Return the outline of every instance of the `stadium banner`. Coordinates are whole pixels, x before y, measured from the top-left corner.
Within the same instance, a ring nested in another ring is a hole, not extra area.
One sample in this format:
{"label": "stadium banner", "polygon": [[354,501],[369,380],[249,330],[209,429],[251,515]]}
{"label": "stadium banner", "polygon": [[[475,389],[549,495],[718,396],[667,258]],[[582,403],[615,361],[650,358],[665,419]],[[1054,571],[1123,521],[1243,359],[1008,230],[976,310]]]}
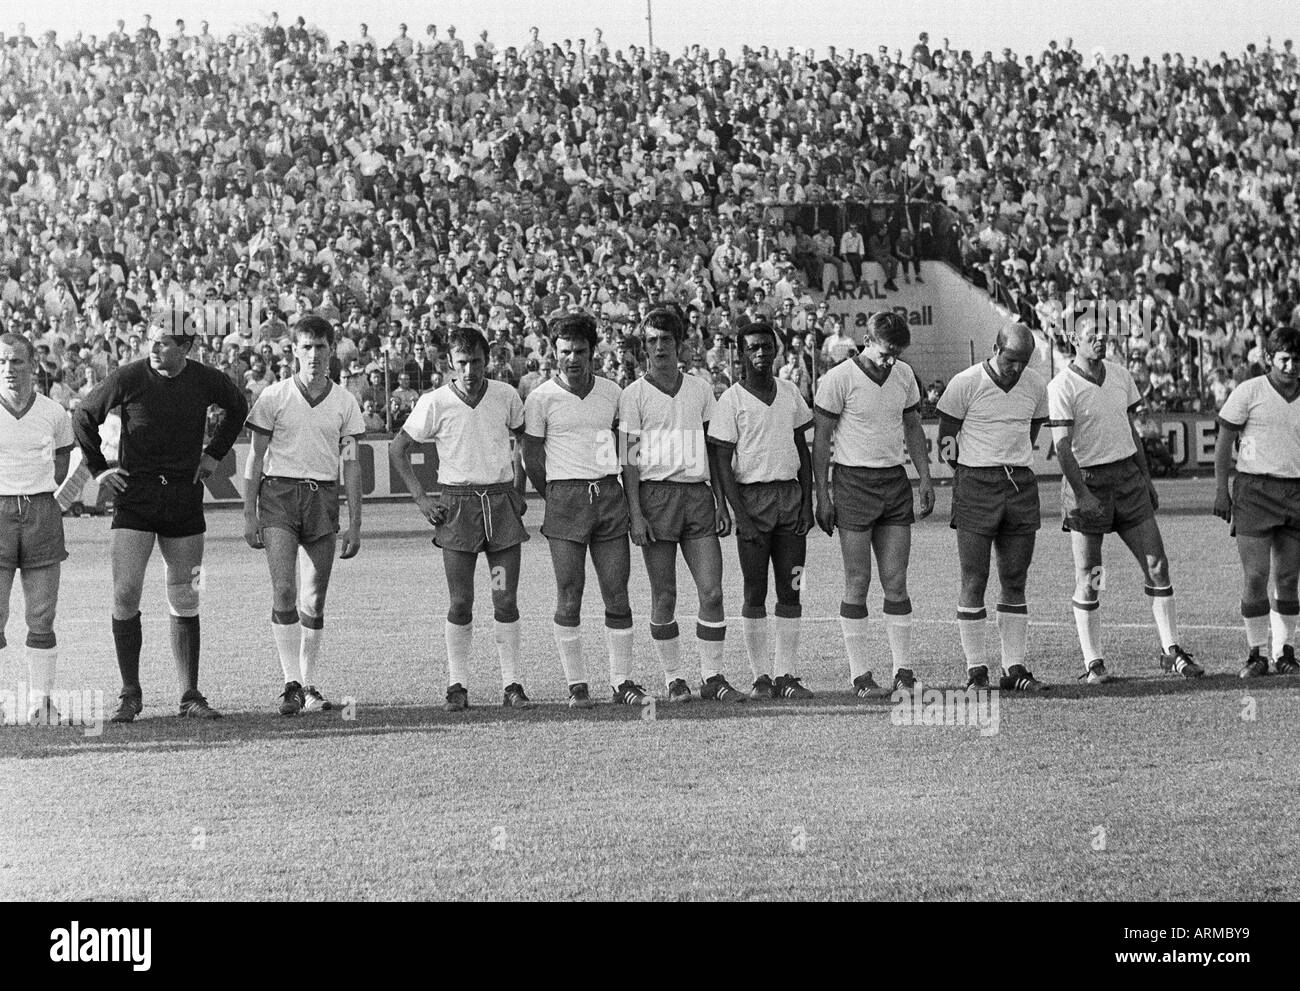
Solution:
{"label": "stadium banner", "polygon": [[[1170,453],[1173,465],[1182,471],[1201,472],[1212,471],[1218,427],[1215,418],[1201,414],[1168,414],[1155,418]],[[361,465],[363,494],[366,499],[381,499],[405,496],[407,491],[399,476],[391,469],[388,456],[389,440],[385,438],[363,439],[358,445],[358,459]],[[237,504],[243,500],[244,471],[250,445],[247,441],[239,441],[207,482],[206,505]],[[74,463],[67,484],[60,490],[59,499],[64,508],[75,506],[75,511],[102,511],[101,493],[97,482],[86,471],[75,477],[78,465]],[[1041,477],[1059,477],[1061,473],[1050,430],[1044,427],[1034,450],[1034,471]],[[433,444],[419,444],[412,451],[412,464],[429,492],[437,491],[437,456]],[[931,476],[937,480],[951,479],[951,468],[938,457],[938,421],[924,422],[930,457]],[[79,499],[67,490],[76,484],[81,486]],[[907,466],[910,478],[917,478],[910,461]]]}
{"label": "stadium banner", "polygon": [[846,331],[861,345],[870,314],[885,310],[897,312],[908,322],[913,337],[905,360],[912,366],[923,389],[936,378],[946,382],[973,363],[990,355],[999,329],[1012,319],[1009,313],[993,303],[988,294],[974,287],[945,262],[927,261],[922,263],[923,282],[904,283],[900,272],[897,291],[884,291],[884,273],[875,262],[864,262],[861,281],[829,289],[825,296],[830,312],[845,317]]}

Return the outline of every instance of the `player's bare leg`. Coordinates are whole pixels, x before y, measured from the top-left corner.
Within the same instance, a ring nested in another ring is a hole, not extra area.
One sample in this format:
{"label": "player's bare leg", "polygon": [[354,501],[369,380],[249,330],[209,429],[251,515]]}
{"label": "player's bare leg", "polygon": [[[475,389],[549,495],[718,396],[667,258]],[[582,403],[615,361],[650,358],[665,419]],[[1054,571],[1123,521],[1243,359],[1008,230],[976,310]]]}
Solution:
{"label": "player's bare leg", "polygon": [[282,715],[292,715],[301,711],[304,702],[300,664],[301,626],[297,605],[298,599],[297,567],[298,539],[292,531],[279,527],[266,527],[261,532],[269,567],[272,590],[272,633],[282,671],[285,688],[279,710]]}
{"label": "player's bare leg", "polygon": [[1296,659],[1293,642],[1300,611],[1300,535],[1284,530],[1275,530],[1272,542],[1273,603],[1270,616],[1272,631],[1272,653],[1277,673],[1287,675],[1300,674],[1300,663]]}
{"label": "player's bare leg", "polygon": [[[3,652],[7,645],[6,638],[6,628],[10,610],[10,602],[15,575],[15,569],[0,567],[0,670],[4,670],[3,661]],[[18,716],[16,712],[9,712],[0,704],[0,725],[17,720]]]}
{"label": "player's bare leg", "polygon": [[650,696],[633,680],[633,633],[632,616],[628,592],[630,573],[630,539],[625,535],[611,539],[590,544],[590,553],[604,605],[606,638],[609,662],[609,679],[617,701],[627,704],[649,704]]}
{"label": "player's bare leg", "polygon": [[870,668],[868,645],[867,597],[871,581],[872,530],[854,531],[842,527],[838,530],[844,570],[844,590],[840,607],[840,621],[850,668],[850,675],[856,694],[862,698],[876,698],[887,697],[891,691],[876,684]]}
{"label": "player's bare leg", "polygon": [[1000,637],[1003,676],[999,686],[1004,690],[1031,691],[1046,691],[1050,687],[1037,680],[1026,666],[1028,617],[1026,590],[1028,573],[1036,542],[1036,532],[1001,534],[994,540],[1000,587],[999,600],[996,607],[997,623]]}
{"label": "player's bare leg", "polygon": [[500,664],[503,687],[503,704],[517,708],[531,708],[531,704],[518,680],[517,670],[520,653],[521,633],[517,600],[522,544],[501,550],[485,552],[491,578],[491,593],[494,615],[494,636]]}
{"label": "player's bare leg", "polygon": [[468,707],[469,665],[472,643],[472,625],[474,597],[474,578],[478,553],[443,548],[442,552],[448,592],[449,603],[444,632],[447,654],[448,676],[447,710],[458,711]]}
{"label": "player's bare leg", "polygon": [[1243,572],[1241,610],[1248,649],[1248,657],[1240,672],[1241,677],[1246,678],[1266,675],[1268,671],[1268,652],[1270,633],[1269,583],[1272,552],[1272,537],[1237,534],[1236,541]]}
{"label": "player's bare leg", "polygon": [[1157,522],[1153,517],[1118,533],[1121,539],[1133,554],[1143,571],[1146,582],[1145,591],[1150,600],[1162,649],[1161,667],[1190,679],[1201,677],[1205,672],[1191,660],[1191,656],[1179,645],[1174,594],[1170,579],[1168,561]]}
{"label": "player's bare leg", "polygon": [[776,602],[774,609],[775,619],[775,653],[773,669],[777,674],[773,687],[778,698],[801,699],[812,697],[812,692],[802,686],[798,673],[798,662],[802,612],[801,595],[806,558],[806,534],[772,534],[770,545]]}
{"label": "player's bare leg", "polygon": [[297,559],[300,578],[296,605],[301,629],[299,653],[299,667],[304,698],[303,712],[332,710],[337,706],[323,697],[316,687],[323,644],[326,598],[335,560],[337,536],[331,533],[298,548]]}
{"label": "player's bare leg", "polygon": [[131,722],[142,710],[142,691],[139,672],[142,638],[140,604],[147,567],[156,542],[155,533],[122,528],[110,530],[110,559],[113,587],[112,628],[116,657],[122,683],[119,706],[111,720],[115,722]]}
{"label": "player's bare leg", "polygon": [[769,665],[769,636],[766,603],[768,592],[769,570],[771,564],[772,534],[758,531],[753,539],[737,539],[736,546],[742,574],[743,595],[741,621],[745,650],[753,681],[752,698],[771,698],[774,692]]}
{"label": "player's bare leg", "polygon": [[1071,531],[1071,545],[1075,566],[1076,581],[1072,604],[1088,684],[1099,684],[1110,680],[1110,675],[1106,672],[1102,644],[1099,593],[1105,586],[1105,575],[1102,565],[1102,535]]}
{"label": "player's bare leg", "polygon": [[723,567],[720,543],[715,535],[681,541],[681,551],[697,590],[698,608],[696,628],[697,648],[702,679],[701,697],[720,701],[743,702],[749,697],[728,684],[723,673],[726,626],[721,584]]}
{"label": "player's bare leg", "polygon": [[21,579],[25,601],[25,616],[27,631],[25,647],[28,676],[28,722],[56,723],[60,717],[50,701],[56,675],[58,654],[54,627],[58,598],[61,570],[61,565],[56,563],[45,567],[21,569]]}
{"label": "player's bare leg", "polygon": [[183,537],[158,537],[158,544],[166,565],[166,587],[170,618],[171,641],[181,692],[181,714],[198,718],[218,718],[219,714],[210,708],[198,688],[201,636],[199,615],[200,593],[203,582],[202,562],[204,547],[204,533]]}
{"label": "player's bare leg", "polygon": [[653,541],[642,547],[651,593],[650,631],[655,650],[664,672],[670,702],[688,702],[692,696],[681,669],[679,628],[675,616],[677,596],[676,579],[677,545],[670,541]]}
{"label": "player's bare leg", "polygon": [[967,687],[983,688],[988,686],[988,661],[985,635],[987,616],[985,600],[991,561],[993,537],[968,530],[957,530],[957,540],[960,574],[960,589],[957,609],[958,629],[968,675]]}
{"label": "player's bare leg", "polygon": [[579,703],[573,701],[575,688],[582,685],[586,704],[582,704],[583,709],[589,707],[590,700],[585,691],[588,680],[585,671],[581,635],[581,606],[585,589],[587,545],[580,542],[550,537],[548,543],[551,555],[556,585],[556,606],[553,624],[554,639],[573,706],[578,707]]}
{"label": "player's bare leg", "polygon": [[872,540],[879,577],[884,597],[883,609],[887,634],[892,656],[894,689],[911,690],[915,681],[911,659],[912,610],[907,588],[907,571],[910,558],[911,527],[907,525],[877,525],[873,531]]}

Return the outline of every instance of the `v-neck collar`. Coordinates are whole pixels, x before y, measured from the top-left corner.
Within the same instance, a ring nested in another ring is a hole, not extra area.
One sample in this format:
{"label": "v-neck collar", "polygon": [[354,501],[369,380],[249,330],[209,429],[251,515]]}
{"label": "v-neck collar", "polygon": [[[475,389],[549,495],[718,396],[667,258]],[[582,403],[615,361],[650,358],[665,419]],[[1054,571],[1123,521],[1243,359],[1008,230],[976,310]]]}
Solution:
{"label": "v-neck collar", "polygon": [[1300,388],[1298,388],[1294,396],[1288,397],[1281,390],[1274,381],[1271,375],[1266,373],[1265,377],[1268,383],[1279,397],[1286,403],[1291,404],[1300,398]]}
{"label": "v-neck collar", "polygon": [[986,359],[983,363],[984,370],[991,382],[1005,394],[1009,394],[1014,388],[1018,381],[1005,386],[996,373],[990,360]]}
{"label": "v-neck collar", "polygon": [[333,387],[333,383],[327,377],[326,382],[326,387],[319,397],[313,399],[307,389],[303,384],[299,376],[295,373],[293,380],[300,394],[310,407],[314,408],[324,401],[330,393]]}
{"label": "v-neck collar", "polygon": [[771,399],[765,398],[757,392],[746,382],[742,382],[741,387],[749,394],[770,408],[774,403],[779,390],[774,377],[772,381]]}
{"label": "v-neck collar", "polygon": [[674,398],[678,395],[683,387],[686,377],[685,373],[679,373],[679,379],[676,388],[671,391],[665,389],[661,386],[648,374],[644,376],[645,381],[650,385],[665,395]]}
{"label": "v-neck collar", "polygon": [[594,390],[596,377],[593,373],[589,378],[586,389],[580,392],[569,387],[564,381],[563,376],[556,376],[554,380],[559,387],[569,394],[580,400],[585,400]]}
{"label": "v-neck collar", "polygon": [[877,386],[882,388],[888,380],[895,365],[892,364],[884,369],[882,374],[879,366],[860,354],[849,359],[859,368],[861,372]]}
{"label": "v-neck collar", "polygon": [[1103,386],[1106,376],[1105,362],[1100,363],[1100,372],[1098,376],[1094,377],[1080,368],[1071,361],[1067,366],[1067,368],[1085,380],[1099,387]]}
{"label": "v-neck collar", "polygon": [[21,410],[12,406],[2,397],[0,397],[0,407],[3,407],[16,420],[20,420],[34,407],[38,393],[34,388],[27,403]]}
{"label": "v-neck collar", "polygon": [[475,409],[481,402],[488,390],[488,380],[485,379],[478,395],[472,398],[465,393],[461,388],[458,382],[453,381],[449,384],[451,390],[456,397],[471,409]]}

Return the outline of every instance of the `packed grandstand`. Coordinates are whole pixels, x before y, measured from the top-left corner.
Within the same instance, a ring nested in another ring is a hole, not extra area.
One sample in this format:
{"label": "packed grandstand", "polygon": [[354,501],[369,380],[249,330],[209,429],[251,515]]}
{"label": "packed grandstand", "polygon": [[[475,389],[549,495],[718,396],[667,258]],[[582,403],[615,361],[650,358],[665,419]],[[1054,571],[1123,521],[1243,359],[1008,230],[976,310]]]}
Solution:
{"label": "packed grandstand", "polygon": [[923,259],[951,265],[1063,354],[1071,317],[1100,303],[1129,316],[1112,346],[1129,364],[1151,411],[1215,411],[1238,382],[1263,370],[1262,335],[1277,324],[1300,326],[1297,61],[1291,40],[1209,60],[1172,53],[1142,58],[1077,51],[1068,38],[1038,54],[964,51],[922,35],[912,47],[663,51],[590,40],[465,38],[451,28],[330,39],[297,17],[214,36],[207,25],[119,26],[105,37],[14,34],[0,44],[0,245],[0,325],[31,337],[41,351],[40,389],[70,409],[116,365],[142,355],[148,322],[180,309],[200,338],[191,356],[221,368],[252,397],[290,371],[290,328],[309,311],[328,318],[339,334],[336,375],[361,401],[369,430],[390,432],[445,374],[447,330],[472,323],[493,342],[490,375],[528,392],[551,371],[547,321],[574,307],[596,315],[601,329],[599,371],[625,385],[642,369],[637,327],[651,305],[675,301],[689,317],[691,345],[682,365],[723,390],[736,372],[735,331],[750,320],[771,320],[784,338],[781,374],[810,394],[816,375],[855,351],[854,330],[825,301],[868,281],[881,305],[922,275]]}

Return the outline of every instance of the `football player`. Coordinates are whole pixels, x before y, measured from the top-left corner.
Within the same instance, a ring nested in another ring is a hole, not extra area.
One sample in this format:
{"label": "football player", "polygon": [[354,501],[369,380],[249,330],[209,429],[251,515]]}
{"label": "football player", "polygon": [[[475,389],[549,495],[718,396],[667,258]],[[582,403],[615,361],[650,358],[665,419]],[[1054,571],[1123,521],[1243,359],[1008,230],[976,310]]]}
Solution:
{"label": "football player", "polygon": [[1178,643],[1175,602],[1166,553],[1155,516],[1159,498],[1151,481],[1143,447],[1131,424],[1140,400],[1133,378],[1123,365],[1104,360],[1109,335],[1105,324],[1087,321],[1072,334],[1076,355],[1048,384],[1049,416],[1062,472],[1061,495],[1064,531],[1070,532],[1077,582],[1072,603],[1088,684],[1109,682],[1102,645],[1099,593],[1106,586],[1101,553],[1104,534],[1117,533],[1136,558],[1143,572],[1161,645],[1161,668],[1188,678],[1200,678],[1205,672]]}
{"label": "football player", "polygon": [[992,357],[953,376],[939,400],[939,449],[954,471],[951,527],[956,530],[961,586],[956,615],[968,674],[967,687],[989,688],[985,633],[986,618],[985,597],[992,551],[996,548],[1000,590],[996,619],[1001,641],[1002,676],[999,684],[1002,690],[1039,691],[1048,688],[1025,667],[1028,618],[1025,587],[1041,517],[1037,481],[1032,469],[1034,445],[1048,412],[1045,378],[1027,366],[1034,354],[1034,339],[1027,327],[1013,323],[999,330]]}
{"label": "football player", "polygon": [[[29,724],[55,724],[61,719],[50,698],[56,676],[58,650],[54,627],[62,563],[67,557],[61,511],[52,493],[67,474],[73,441],[71,419],[62,406],[35,390],[36,350],[28,339],[13,333],[0,334],[0,652],[4,651],[11,592],[16,573],[21,571],[27,631],[25,655],[28,677],[27,720]],[[16,722],[19,714],[11,712],[6,718]]]}
{"label": "football player", "polygon": [[[448,344],[453,381],[422,395],[390,447],[390,462],[411,493],[422,515],[436,528],[434,542],[442,551],[450,603],[444,630],[449,672],[445,709],[452,712],[467,710],[474,593],[474,574],[479,553],[485,554],[492,578],[494,634],[500,664],[504,706],[527,709],[532,705],[516,675],[520,649],[520,629],[517,596],[522,543],[529,538],[521,519],[527,504],[515,487],[511,436],[523,432],[523,404],[516,389],[506,383],[487,379],[488,344],[478,329],[462,326],[449,333]],[[426,494],[411,463],[411,449],[419,442],[431,442],[437,447],[439,499]]]}
{"label": "football player", "polygon": [[[778,349],[776,333],[769,323],[746,324],[740,332],[743,379],[729,387],[719,399],[709,426],[709,442],[721,449],[715,463],[723,492],[730,503],[743,579],[742,631],[753,680],[751,698],[807,698],[813,696],[797,675],[802,610],[800,596],[808,530],[813,526],[811,457],[805,437],[813,416],[795,385],[772,375]],[[768,666],[767,594],[769,565],[776,584],[774,669]],[[775,683],[768,671],[777,671]]]}
{"label": "football player", "polygon": [[707,430],[716,405],[712,386],[701,378],[681,373],[679,362],[686,326],[678,313],[667,307],[650,310],[641,327],[648,358],[647,374],[627,386],[621,394],[619,408],[623,472],[632,541],[641,547],[651,587],[650,634],[665,674],[669,703],[687,703],[694,697],[681,669],[679,631],[675,616],[677,552],[679,548],[697,587],[696,638],[702,680],[700,697],[721,702],[745,702],[749,696],[731,686],[723,674],[726,626],[721,585],[722,561],[719,538],[730,532],[730,518],[714,471],[709,470],[715,449],[707,444]]}
{"label": "football player", "polygon": [[294,357],[299,368],[294,376],[266,388],[258,397],[247,420],[253,441],[245,472],[245,541],[254,549],[265,549],[272,581],[272,631],[285,681],[278,711],[284,716],[336,708],[316,687],[322,647],[325,602],[331,576],[339,528],[339,501],[337,489],[341,460],[350,520],[343,538],[341,559],[349,559],[360,551],[362,503],[360,463],[357,459],[357,439],[366,432],[356,396],[334,385],[328,376],[334,340],[330,322],[314,314],[299,319],[294,329]]}
{"label": "football player", "polygon": [[[920,518],[932,513],[935,497],[928,464],[928,450],[920,416],[920,392],[913,370],[900,359],[912,340],[906,321],[891,310],[871,315],[861,352],[827,372],[820,380],[814,402],[815,427],[813,461],[817,523],[829,536],[838,528],[845,573],[840,618],[854,691],[859,698],[883,698],[897,691],[912,692],[916,682],[911,660],[912,608],[907,588],[911,527],[917,517],[904,462],[910,458],[919,476]],[[868,656],[867,604],[873,550],[884,595],[883,610],[893,669],[893,687],[881,687],[875,682]]]}
{"label": "football player", "polygon": [[619,473],[616,437],[620,391],[614,381],[593,375],[593,354],[599,339],[595,322],[588,314],[572,313],[556,319],[550,336],[559,374],[534,388],[525,402],[524,462],[531,482],[547,501],[542,532],[548,539],[557,585],[554,637],[569,689],[569,705],[578,709],[593,706],[583,661],[580,616],[589,551],[604,603],[610,686],[615,704],[644,705],[651,699],[632,679],[632,617],[628,596],[630,565],[629,516]]}
{"label": "football player", "polygon": [[[187,314],[183,325],[154,323],[147,331],[148,357],[120,366],[90,393],[74,414],[74,434],[90,469],[115,495],[110,551],[114,589],[111,627],[123,686],[113,722],[132,722],[143,706],[139,670],[142,636],[139,606],[146,568],[156,542],[166,563],[166,592],[170,611],[171,644],[181,690],[180,716],[203,719],[220,718],[198,689],[200,634],[199,609],[204,541],[204,482],[215,472],[241,432],[249,409],[242,392],[218,369],[187,358],[195,342]],[[109,470],[100,445],[99,427],[112,409],[120,409],[122,422],[120,468]],[[224,416],[212,440],[204,448],[209,408],[216,404]]]}
{"label": "football player", "polygon": [[[1243,569],[1242,612],[1249,654],[1239,676],[1247,679],[1268,674],[1270,627],[1275,671],[1286,676],[1300,673],[1293,643],[1300,607],[1297,585],[1300,574],[1300,330],[1281,326],[1270,333],[1265,343],[1269,372],[1243,382],[1232,391],[1220,412],[1215,464],[1217,491],[1213,513],[1232,524]],[[1233,444],[1239,441],[1235,483],[1230,492],[1229,479]],[[1273,588],[1271,610],[1268,593],[1271,577]]]}

